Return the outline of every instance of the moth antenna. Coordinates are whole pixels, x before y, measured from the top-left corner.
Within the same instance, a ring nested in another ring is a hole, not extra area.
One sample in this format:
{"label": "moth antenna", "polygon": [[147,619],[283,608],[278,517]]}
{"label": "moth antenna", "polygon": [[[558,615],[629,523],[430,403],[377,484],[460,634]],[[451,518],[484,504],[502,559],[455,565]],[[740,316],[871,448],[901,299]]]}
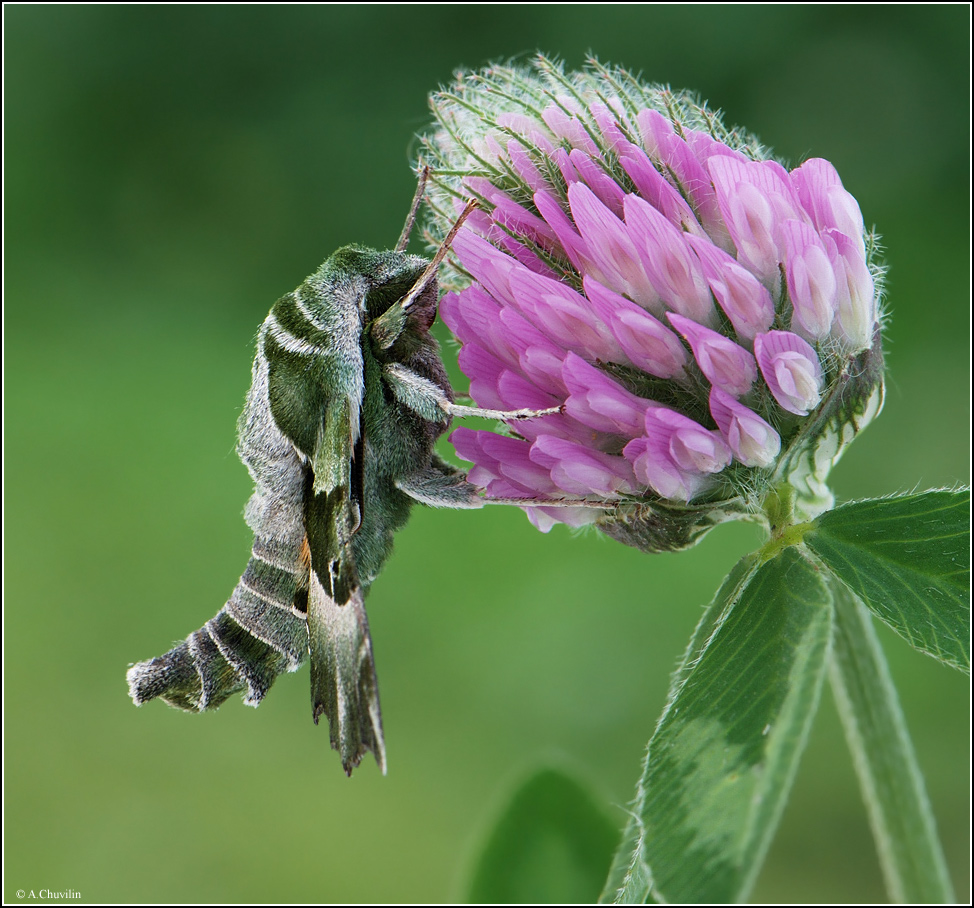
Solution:
{"label": "moth antenna", "polygon": [[405,224],[395,248],[395,252],[404,252],[407,246],[410,235],[416,221],[430,174],[430,165],[424,165],[420,173],[418,183]]}
{"label": "moth antenna", "polygon": [[465,221],[478,206],[477,200],[470,199],[456,220],[437,250],[432,260],[411,289],[401,301],[399,307],[403,312],[407,311],[434,277],[436,276],[439,266],[446,256],[455,237]]}

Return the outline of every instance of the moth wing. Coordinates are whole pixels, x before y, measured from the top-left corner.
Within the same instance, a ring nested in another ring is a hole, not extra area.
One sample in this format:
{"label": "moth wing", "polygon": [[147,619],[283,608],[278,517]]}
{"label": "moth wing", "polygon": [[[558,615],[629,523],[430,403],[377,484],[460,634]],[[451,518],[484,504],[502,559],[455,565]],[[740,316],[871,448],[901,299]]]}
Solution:
{"label": "moth wing", "polygon": [[357,573],[351,538],[361,518],[360,483],[355,481],[361,468],[362,437],[358,426],[352,427],[352,404],[347,398],[334,401],[326,414],[317,445],[305,497],[305,521],[310,559],[308,621],[313,717],[316,725],[322,714],[329,719],[331,744],[339,753],[348,775],[369,749],[385,773],[385,754],[374,662],[363,593]]}
{"label": "moth wing", "polygon": [[345,603],[340,603],[324,588],[313,568],[310,577],[308,618],[313,712],[316,724],[322,713],[329,718],[331,746],[339,752],[346,773],[350,775],[367,751],[372,751],[383,773],[386,767],[385,752],[377,685],[369,628],[361,588],[355,585]]}

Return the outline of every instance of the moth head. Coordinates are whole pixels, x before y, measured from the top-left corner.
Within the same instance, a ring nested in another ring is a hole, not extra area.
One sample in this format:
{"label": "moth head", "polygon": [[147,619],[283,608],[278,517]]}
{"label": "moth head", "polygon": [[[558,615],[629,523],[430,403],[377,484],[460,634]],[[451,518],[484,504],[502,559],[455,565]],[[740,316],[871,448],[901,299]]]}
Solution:
{"label": "moth head", "polygon": [[431,271],[429,260],[418,256],[395,252],[378,253],[385,261],[385,268],[371,275],[372,285],[366,296],[365,305],[369,332],[379,349],[388,349],[402,339],[419,340],[427,334],[435,318],[438,293],[438,286],[435,270]]}

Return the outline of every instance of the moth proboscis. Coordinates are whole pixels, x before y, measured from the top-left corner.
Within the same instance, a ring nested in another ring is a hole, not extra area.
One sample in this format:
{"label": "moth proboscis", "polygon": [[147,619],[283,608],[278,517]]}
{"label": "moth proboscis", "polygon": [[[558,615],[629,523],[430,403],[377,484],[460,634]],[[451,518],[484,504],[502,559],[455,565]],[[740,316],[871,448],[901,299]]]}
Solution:
{"label": "moth proboscis", "polygon": [[[462,473],[435,454],[434,445],[455,415],[506,419],[527,418],[554,412],[525,410],[507,412],[457,406],[431,330],[437,307],[437,269],[473,203],[469,204],[432,260],[405,252],[429,171],[424,169],[400,241],[391,252],[353,245],[340,248],[295,290],[276,301],[258,332],[252,384],[238,423],[237,451],[256,484],[244,515],[255,536],[250,560],[232,595],[217,615],[166,654],[131,666],[127,676],[131,697],[138,706],[157,697],[182,710],[201,711],[216,707],[240,689],[247,704],[258,706],[279,673],[296,670],[310,655],[313,718],[328,717],[331,741],[348,775],[371,750],[384,774],[386,761],[375,669],[364,596],[391,552],[394,534],[406,521],[414,501],[438,507],[477,508],[488,503]],[[563,502],[512,501],[503,503],[559,505]]]}

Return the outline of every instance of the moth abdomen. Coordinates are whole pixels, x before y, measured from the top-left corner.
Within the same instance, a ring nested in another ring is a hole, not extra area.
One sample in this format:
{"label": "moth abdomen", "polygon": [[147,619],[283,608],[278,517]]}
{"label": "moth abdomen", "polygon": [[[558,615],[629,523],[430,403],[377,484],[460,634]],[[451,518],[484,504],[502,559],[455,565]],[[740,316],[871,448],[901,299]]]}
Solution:
{"label": "moth abdomen", "polygon": [[128,673],[130,695],[137,706],[156,698],[178,708],[193,711],[201,711],[219,706],[234,692],[245,690],[244,702],[256,706],[263,699],[277,675],[298,669],[308,656],[308,639],[306,618],[307,580],[288,569],[265,560],[274,549],[283,554],[272,542],[257,539],[246,570],[228,601],[216,616],[163,656],[134,665]]}
{"label": "moth abdomen", "polygon": [[224,608],[228,615],[251,636],[285,658],[289,665],[279,671],[294,671],[307,659],[308,644],[306,620],[307,575],[297,576],[255,556],[250,559],[246,570]]}
{"label": "moth abdomen", "polygon": [[209,631],[207,625],[188,636],[186,640],[161,656],[132,666],[127,673],[130,696],[137,706],[157,698],[176,708],[195,712],[218,706],[232,694],[246,685],[232,665],[225,660]]}

